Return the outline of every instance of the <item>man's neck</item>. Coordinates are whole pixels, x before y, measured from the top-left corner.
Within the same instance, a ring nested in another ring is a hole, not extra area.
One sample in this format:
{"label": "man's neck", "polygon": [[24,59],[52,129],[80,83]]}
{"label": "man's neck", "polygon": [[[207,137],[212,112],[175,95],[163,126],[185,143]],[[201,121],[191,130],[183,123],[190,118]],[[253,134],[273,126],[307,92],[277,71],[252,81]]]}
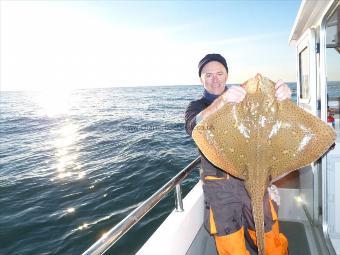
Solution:
{"label": "man's neck", "polygon": [[[211,93],[205,89],[204,88],[203,96],[208,103],[211,104],[214,100],[220,96],[221,95],[216,95]],[[226,86],[225,91],[227,88]]]}

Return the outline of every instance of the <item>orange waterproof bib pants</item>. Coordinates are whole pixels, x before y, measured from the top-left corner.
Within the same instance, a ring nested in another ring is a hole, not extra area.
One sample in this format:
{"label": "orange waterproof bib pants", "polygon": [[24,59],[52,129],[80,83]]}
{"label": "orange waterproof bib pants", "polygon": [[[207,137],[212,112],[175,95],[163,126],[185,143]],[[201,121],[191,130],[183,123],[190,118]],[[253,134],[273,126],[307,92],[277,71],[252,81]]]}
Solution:
{"label": "orange waterproof bib pants", "polygon": [[[214,235],[217,250],[219,255],[246,255],[250,254],[246,247],[246,238],[252,247],[256,247],[256,236],[251,206],[251,201],[245,189],[243,181],[226,174],[224,177],[207,176],[203,177],[203,186],[205,205],[204,221],[205,227],[210,234]],[[264,197],[264,215],[265,237],[265,255],[288,255],[288,242],[285,236],[279,232],[279,227],[277,215],[278,207],[276,203],[269,198],[268,191]]]}

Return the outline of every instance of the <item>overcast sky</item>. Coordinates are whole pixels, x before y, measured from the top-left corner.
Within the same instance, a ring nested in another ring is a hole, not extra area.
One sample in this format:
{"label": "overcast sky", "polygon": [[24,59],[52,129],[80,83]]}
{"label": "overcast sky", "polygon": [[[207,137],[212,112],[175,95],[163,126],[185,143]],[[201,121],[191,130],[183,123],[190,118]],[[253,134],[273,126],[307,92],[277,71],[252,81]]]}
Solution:
{"label": "overcast sky", "polygon": [[1,55],[1,90],[30,90],[126,86],[159,85],[185,85],[199,84],[197,69],[198,61],[207,53],[220,53],[226,57],[229,67],[229,83],[240,83],[259,72],[274,80],[281,78],[287,82],[296,81],[295,48],[288,45],[288,38],[301,1],[272,1],[263,1],[143,1],[100,1],[1,1]]}

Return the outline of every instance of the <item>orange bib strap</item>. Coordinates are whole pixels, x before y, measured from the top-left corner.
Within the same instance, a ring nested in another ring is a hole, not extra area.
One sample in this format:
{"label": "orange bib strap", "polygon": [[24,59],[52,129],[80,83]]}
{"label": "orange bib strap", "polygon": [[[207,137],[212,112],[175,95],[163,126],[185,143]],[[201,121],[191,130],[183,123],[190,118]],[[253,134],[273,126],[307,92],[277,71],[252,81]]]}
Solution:
{"label": "orange bib strap", "polygon": [[216,234],[217,232],[216,226],[214,218],[212,209],[211,208],[210,206],[210,216],[209,214],[210,218],[209,216],[210,224],[210,233],[212,234]]}
{"label": "orange bib strap", "polygon": [[275,209],[271,199],[270,200],[270,195],[269,198],[269,202],[271,210],[272,217],[274,221],[278,221],[278,217]]}

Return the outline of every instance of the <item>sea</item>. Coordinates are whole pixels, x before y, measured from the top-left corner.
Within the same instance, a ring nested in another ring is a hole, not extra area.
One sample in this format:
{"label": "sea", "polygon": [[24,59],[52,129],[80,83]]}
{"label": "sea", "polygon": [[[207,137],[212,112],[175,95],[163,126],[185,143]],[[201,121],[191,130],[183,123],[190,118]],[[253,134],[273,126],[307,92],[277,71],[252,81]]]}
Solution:
{"label": "sea", "polygon": [[[0,254],[81,254],[99,238],[120,221],[199,155],[192,139],[186,133],[184,127],[184,112],[189,102],[200,97],[202,93],[202,86],[191,86],[125,87],[86,89],[81,89],[70,91],[47,91],[43,92],[23,91],[18,92],[0,91]],[[143,244],[175,207],[175,197],[172,191],[148,214],[110,249],[107,254],[135,254]],[[196,184],[200,176],[196,168],[191,175],[183,181],[182,186],[184,196]],[[288,83],[293,92],[293,100],[296,101],[296,83]]]}

